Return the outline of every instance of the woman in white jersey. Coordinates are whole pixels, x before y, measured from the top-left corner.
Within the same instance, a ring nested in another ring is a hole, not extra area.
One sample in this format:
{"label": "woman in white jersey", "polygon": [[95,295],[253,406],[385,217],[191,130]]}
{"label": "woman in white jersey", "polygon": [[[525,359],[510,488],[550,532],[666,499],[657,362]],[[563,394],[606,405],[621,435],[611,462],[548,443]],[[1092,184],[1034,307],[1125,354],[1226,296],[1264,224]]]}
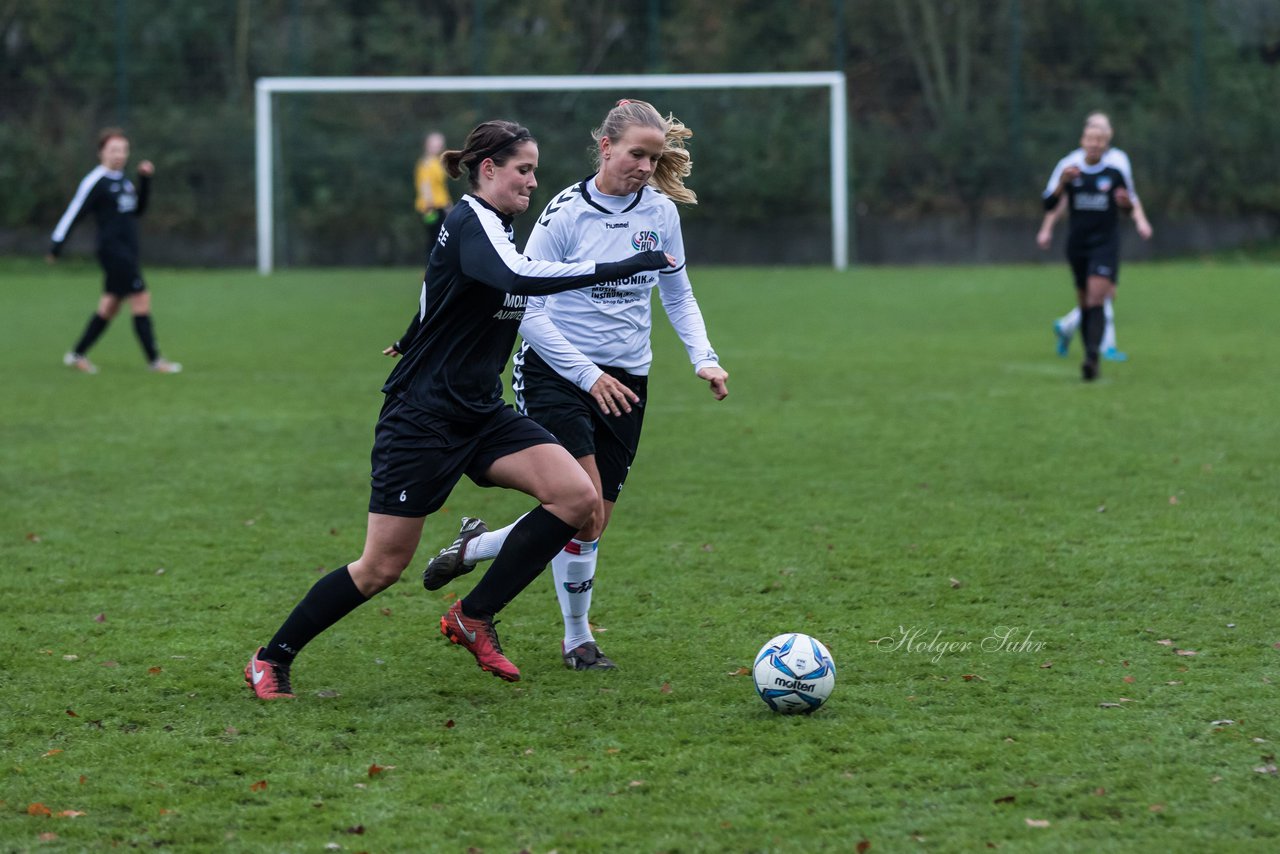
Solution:
{"label": "woman in white jersey", "polygon": [[[1128,155],[1120,148],[1108,147],[1103,156],[1103,163],[1113,166],[1126,176],[1135,227],[1141,238],[1149,241],[1153,232],[1133,183],[1131,165]],[[1106,325],[1101,346],[1102,357],[1110,361],[1127,361],[1127,355],[1116,347],[1113,302],[1116,290],[1114,284],[1104,303]],[[1057,355],[1064,357],[1068,354],[1070,343],[1080,325],[1081,309],[1077,306],[1054,322]],[[1058,206],[1045,214],[1037,239],[1038,246],[1045,250],[1050,248],[1054,225],[1067,209],[1065,197]],[[1105,113],[1095,112],[1086,116],[1085,129],[1097,128],[1104,132],[1109,142],[1113,132],[1109,118]],[[1084,161],[1085,153],[1083,148],[1077,148],[1061,161],[1077,167]]]}
{"label": "woman in white jersey", "polygon": [[[686,349],[696,375],[706,382],[716,401],[727,396],[727,375],[711,345],[685,269],[685,251],[676,203],[696,204],[696,194],[682,183],[692,167],[684,142],[693,133],[670,114],[665,118],[648,102],[622,99],[593,132],[597,173],[559,193],[544,210],[524,250],[531,259],[570,261],[577,258],[621,259],[643,249],[659,249],[675,257],[676,265],[660,272],[641,273],[569,294],[530,298],[520,330],[525,342],[514,362],[513,383],[519,407],[549,430],[581,464],[596,486],[599,501],[591,519],[551,562],[565,626],[562,654],[566,666],[575,670],[613,669],[614,663],[600,652],[587,621],[601,535],[607,525],[638,447],[647,395],[647,376],[650,367],[651,295],[655,285],[668,317]],[[424,573],[424,586],[434,590],[496,553],[510,528],[489,532],[481,519],[464,518],[458,539],[435,558]]]}

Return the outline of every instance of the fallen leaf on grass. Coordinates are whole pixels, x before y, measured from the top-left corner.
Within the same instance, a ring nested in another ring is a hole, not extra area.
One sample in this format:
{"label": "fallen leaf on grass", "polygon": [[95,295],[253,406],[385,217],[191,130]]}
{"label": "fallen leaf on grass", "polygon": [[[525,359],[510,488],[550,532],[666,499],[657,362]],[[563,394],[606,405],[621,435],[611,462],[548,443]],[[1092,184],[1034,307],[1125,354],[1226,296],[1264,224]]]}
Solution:
{"label": "fallen leaf on grass", "polygon": [[80,656],[73,654],[66,654],[62,656],[62,660],[69,661],[77,661]]}
{"label": "fallen leaf on grass", "polygon": [[870,841],[866,839],[862,839],[855,845],[855,851],[859,854],[865,854],[871,847]]}
{"label": "fallen leaf on grass", "polygon": [[389,617],[392,615],[392,611],[390,607],[385,607],[380,609],[380,613],[382,616]]}
{"label": "fallen leaf on grass", "polygon": [[27,809],[27,814],[31,816],[51,816],[52,813],[50,809],[42,803],[37,802],[29,805]]}
{"label": "fallen leaf on grass", "polygon": [[39,842],[48,842],[55,841],[59,838],[57,833],[51,832],[44,832],[38,835]]}
{"label": "fallen leaf on grass", "polygon": [[1179,500],[1176,495],[1174,495],[1169,497],[1169,505],[1175,505],[1179,504]]}
{"label": "fallen leaf on grass", "polygon": [[62,818],[74,818],[86,815],[86,812],[75,810],[64,810],[56,814],[57,817]]}
{"label": "fallen leaf on grass", "polygon": [[669,694],[673,691],[669,682],[664,682],[660,688],[660,693]]}
{"label": "fallen leaf on grass", "polygon": [[156,675],[162,672],[162,668],[158,666],[154,666],[147,669],[149,670],[146,672],[150,675]]}
{"label": "fallen leaf on grass", "polygon": [[251,791],[257,792],[266,790],[268,784],[265,779],[252,783],[250,787]]}
{"label": "fallen leaf on grass", "polygon": [[1171,686],[1175,686],[1184,684],[1183,681],[1177,680],[1172,681],[1168,681],[1164,684]]}
{"label": "fallen leaf on grass", "polygon": [[1180,656],[1194,656],[1198,654],[1198,652],[1193,650],[1175,649],[1175,653]]}
{"label": "fallen leaf on grass", "polygon": [[998,804],[1010,804],[1016,802],[1016,795],[1008,795],[993,800],[993,803]]}
{"label": "fallen leaf on grass", "polygon": [[224,730],[225,735],[234,736],[239,734],[239,730],[233,726],[227,726]]}
{"label": "fallen leaf on grass", "polygon": [[94,617],[95,622],[104,623],[106,620],[105,612],[101,612]]}
{"label": "fallen leaf on grass", "polygon": [[1050,826],[1050,822],[1047,820],[1043,820],[1027,818],[1025,820],[1027,826],[1034,828],[1046,828]]}
{"label": "fallen leaf on grass", "polygon": [[1274,761],[1260,766],[1254,767],[1254,772],[1262,774],[1277,775],[1280,771]]}
{"label": "fallen leaf on grass", "polygon": [[1122,704],[1118,703],[1103,702],[1098,704],[1100,708],[1120,708]]}
{"label": "fallen leaf on grass", "polygon": [[954,577],[950,577],[949,581],[950,585],[953,589],[957,589],[961,587],[962,583]]}
{"label": "fallen leaf on grass", "polygon": [[1157,803],[1149,806],[1149,812],[1155,813],[1159,813],[1164,811],[1166,805]]}
{"label": "fallen leaf on grass", "polygon": [[1135,677],[1126,674],[1122,681],[1127,684],[1131,684],[1136,681]]}
{"label": "fallen leaf on grass", "polygon": [[1227,726],[1234,725],[1236,722],[1230,719],[1222,719],[1218,720],[1211,721],[1211,726]]}
{"label": "fallen leaf on grass", "polygon": [[1104,796],[1106,793],[1106,789],[1102,787],[1099,787],[1094,790],[1094,794],[1098,796]]}
{"label": "fallen leaf on grass", "polygon": [[454,728],[456,725],[454,719],[448,719],[444,724],[445,728]]}
{"label": "fallen leaf on grass", "polygon": [[987,681],[979,675],[975,674],[963,674],[962,679],[966,681]]}
{"label": "fallen leaf on grass", "polygon": [[372,778],[389,770],[393,770],[396,766],[380,766],[374,762],[368,769],[368,776]]}
{"label": "fallen leaf on grass", "polygon": [[70,717],[78,717],[78,715],[75,711],[71,709],[67,709],[66,714]]}
{"label": "fallen leaf on grass", "polygon": [[1174,642],[1170,639],[1162,639],[1155,642],[1161,645],[1172,646]]}
{"label": "fallen leaf on grass", "polygon": [[1040,669],[1047,669],[1053,666],[1053,661],[1046,661],[1040,665]]}
{"label": "fallen leaf on grass", "polygon": [[51,749],[43,754],[43,757],[48,757],[56,755],[61,753],[64,751],[61,749]]}
{"label": "fallen leaf on grass", "polygon": [[627,785],[632,788],[640,787],[645,785],[645,781],[641,780],[633,780]]}
{"label": "fallen leaf on grass", "polygon": [[316,697],[321,698],[328,699],[340,697],[342,695],[337,690],[329,689],[316,691]]}
{"label": "fallen leaf on grass", "polygon": [[742,666],[733,671],[731,671],[726,675],[731,676],[739,676],[748,675],[752,672],[750,669],[744,666]]}
{"label": "fallen leaf on grass", "polygon": [[705,552],[710,552],[714,551],[714,547],[708,543],[701,546],[701,550]]}
{"label": "fallen leaf on grass", "polygon": [[114,668],[118,666],[117,662],[113,660],[107,660],[99,663],[101,667],[110,668]]}
{"label": "fallen leaf on grass", "polygon": [[37,534],[33,532],[28,532],[25,537],[28,542],[38,543],[42,541],[42,538]]}
{"label": "fallen leaf on grass", "polygon": [[355,825],[346,829],[346,833],[356,835],[361,835],[365,833],[365,827],[362,825]]}

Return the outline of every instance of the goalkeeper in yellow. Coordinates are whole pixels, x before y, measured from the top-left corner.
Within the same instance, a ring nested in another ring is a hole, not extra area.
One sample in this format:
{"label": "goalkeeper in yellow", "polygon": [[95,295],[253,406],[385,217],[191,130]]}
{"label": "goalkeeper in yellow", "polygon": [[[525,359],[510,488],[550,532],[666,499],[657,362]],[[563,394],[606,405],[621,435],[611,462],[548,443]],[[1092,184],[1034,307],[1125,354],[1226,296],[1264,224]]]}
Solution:
{"label": "goalkeeper in yellow", "polygon": [[443,134],[434,130],[425,137],[423,154],[416,164],[414,172],[414,183],[416,192],[415,207],[422,218],[426,234],[426,255],[428,259],[437,240],[445,217],[453,206],[448,189],[446,175],[441,159],[446,143]]}

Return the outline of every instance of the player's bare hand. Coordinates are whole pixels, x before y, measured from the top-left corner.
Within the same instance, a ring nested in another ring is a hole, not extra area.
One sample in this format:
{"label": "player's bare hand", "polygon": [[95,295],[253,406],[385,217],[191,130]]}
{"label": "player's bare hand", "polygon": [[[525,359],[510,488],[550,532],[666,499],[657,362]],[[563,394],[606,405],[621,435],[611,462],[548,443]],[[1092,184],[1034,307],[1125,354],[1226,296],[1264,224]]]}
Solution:
{"label": "player's bare hand", "polygon": [[150,177],[154,175],[155,169],[154,164],[148,160],[144,160],[139,163],[137,170],[139,174],[146,177]]}
{"label": "player's bare hand", "polygon": [[589,393],[593,397],[604,414],[617,416],[631,411],[631,404],[639,402],[639,396],[633,391],[617,379],[607,373],[603,373],[592,386]]}
{"label": "player's bare hand", "polygon": [[395,358],[401,355],[401,354],[394,344],[389,346],[382,351],[383,355]]}
{"label": "player's bare hand", "polygon": [[1153,229],[1149,222],[1144,218],[1137,221],[1135,225],[1140,237],[1145,240],[1150,240],[1153,235]]}
{"label": "player's bare hand", "polygon": [[1068,166],[1063,171],[1060,177],[1060,187],[1064,188],[1076,180],[1082,174],[1080,168],[1075,166]]}
{"label": "player's bare hand", "polygon": [[1042,250],[1046,250],[1050,248],[1052,241],[1052,230],[1048,228],[1041,228],[1038,233],[1036,239],[1037,246]]}
{"label": "player's bare hand", "polygon": [[664,253],[669,265],[673,267],[676,266],[677,262],[674,256],[673,256],[668,253]]}
{"label": "player's bare hand", "polygon": [[712,393],[716,400],[723,400],[728,394],[727,386],[728,372],[719,367],[707,367],[698,371],[697,375],[708,382]]}
{"label": "player's bare hand", "polygon": [[1119,208],[1128,210],[1133,208],[1133,202],[1126,187],[1118,187],[1115,191],[1114,196],[1116,204]]}

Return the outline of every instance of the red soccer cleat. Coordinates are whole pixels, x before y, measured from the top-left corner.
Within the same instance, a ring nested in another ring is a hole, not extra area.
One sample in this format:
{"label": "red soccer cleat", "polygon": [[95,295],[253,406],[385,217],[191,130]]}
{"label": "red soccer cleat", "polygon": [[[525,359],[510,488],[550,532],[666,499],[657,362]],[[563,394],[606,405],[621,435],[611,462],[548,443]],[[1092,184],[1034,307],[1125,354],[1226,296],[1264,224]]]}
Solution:
{"label": "red soccer cleat", "polygon": [[462,646],[474,655],[480,668],[506,681],[513,682],[520,680],[520,672],[512,662],[503,655],[493,620],[469,618],[461,611],[461,600],[457,600],[441,618],[441,632],[452,642]]}
{"label": "red soccer cleat", "polygon": [[260,699],[269,700],[296,697],[292,692],[290,681],[290,669],[288,665],[283,665],[260,658],[264,648],[260,648],[251,658],[245,669],[245,681]]}

